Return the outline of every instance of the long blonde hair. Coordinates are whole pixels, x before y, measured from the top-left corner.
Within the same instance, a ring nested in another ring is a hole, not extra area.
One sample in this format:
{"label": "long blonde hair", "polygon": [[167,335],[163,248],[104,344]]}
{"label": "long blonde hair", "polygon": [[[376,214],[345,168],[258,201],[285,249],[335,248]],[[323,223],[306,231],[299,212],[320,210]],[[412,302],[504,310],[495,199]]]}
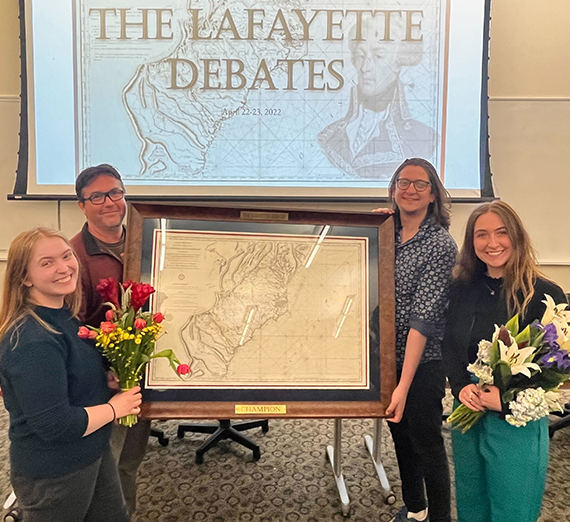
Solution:
{"label": "long blonde hair", "polygon": [[[55,237],[61,238],[68,246],[72,248],[67,238],[59,232],[42,227],[37,227],[18,235],[12,242],[9,249],[3,291],[0,314],[0,340],[15,326],[13,334],[17,334],[18,327],[27,316],[31,316],[46,329],[53,333],[57,333],[53,328],[39,317],[34,311],[34,304],[29,297],[29,289],[24,283],[28,276],[28,268],[35,246],[40,239]],[[73,314],[77,315],[81,306],[81,291],[80,274],[78,271],[78,281],[75,291],[64,298],[64,303],[69,307]]]}
{"label": "long blonde hair", "polygon": [[474,230],[477,219],[488,212],[492,212],[498,215],[504,223],[513,249],[512,255],[505,265],[503,280],[503,294],[506,300],[508,313],[512,315],[516,313],[523,314],[534,294],[534,283],[538,277],[545,277],[538,269],[536,253],[531,244],[530,239],[519,216],[507,203],[500,201],[494,201],[479,206],[471,213],[466,225],[464,241],[458,256],[458,261],[453,273],[455,279],[461,281],[471,281],[478,275],[485,273],[487,269],[486,264],[477,257],[474,247]]}

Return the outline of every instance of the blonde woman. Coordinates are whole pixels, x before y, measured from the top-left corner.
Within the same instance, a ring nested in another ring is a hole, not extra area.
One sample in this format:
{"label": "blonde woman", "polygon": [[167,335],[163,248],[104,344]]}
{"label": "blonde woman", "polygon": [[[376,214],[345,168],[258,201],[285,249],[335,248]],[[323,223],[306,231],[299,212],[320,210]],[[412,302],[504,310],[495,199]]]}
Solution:
{"label": "blonde woman", "polygon": [[9,250],[0,317],[0,383],[10,419],[10,437],[11,481],[26,522],[119,522],[128,520],[115,464],[109,452],[108,443],[112,422],[121,416],[139,412],[141,397],[139,388],[111,396],[101,358],[96,348],[82,341],[77,335],[80,324],[76,317],[80,304],[79,267],[77,259],[67,239],[59,233],[43,228],[37,228],[20,234],[12,243]]}
{"label": "blonde woman", "polygon": [[526,427],[516,428],[503,420],[509,406],[502,403],[500,391],[495,385],[481,389],[475,384],[466,368],[476,360],[479,340],[491,339],[496,324],[501,325],[516,313],[520,314],[521,329],[536,320],[540,320],[545,310],[544,294],[550,294],[556,302],[566,302],[565,295],[559,287],[540,274],[530,240],[519,217],[509,205],[499,200],[477,207],[468,219],[464,241],[454,272],[454,280],[448,314],[443,350],[445,366],[457,406],[460,402],[475,411],[490,410],[476,425],[464,434],[454,429],[452,437],[456,476],[458,522],[535,522],[539,515],[548,461],[548,422],[546,418],[528,423]]}

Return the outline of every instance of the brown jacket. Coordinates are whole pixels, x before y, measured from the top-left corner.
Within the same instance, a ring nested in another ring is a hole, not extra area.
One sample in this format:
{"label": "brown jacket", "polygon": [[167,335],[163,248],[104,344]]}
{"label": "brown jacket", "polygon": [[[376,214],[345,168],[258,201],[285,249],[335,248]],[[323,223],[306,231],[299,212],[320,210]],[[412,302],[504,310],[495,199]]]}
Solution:
{"label": "brown jacket", "polygon": [[81,273],[83,297],[83,302],[80,314],[80,319],[89,325],[98,327],[105,319],[104,315],[107,308],[102,306],[102,299],[96,289],[100,279],[111,277],[121,283],[123,279],[123,263],[107,252],[102,251],[88,229],[87,222],[81,231],[71,239],[71,244],[76,253],[81,265]]}

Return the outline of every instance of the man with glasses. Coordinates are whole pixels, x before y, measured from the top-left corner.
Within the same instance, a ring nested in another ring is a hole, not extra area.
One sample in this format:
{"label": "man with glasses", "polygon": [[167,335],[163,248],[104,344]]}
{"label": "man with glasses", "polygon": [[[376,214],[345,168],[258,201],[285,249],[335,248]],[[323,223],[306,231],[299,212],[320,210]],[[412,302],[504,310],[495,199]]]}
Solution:
{"label": "man with glasses", "polygon": [[[121,283],[123,279],[123,258],[125,243],[125,229],[123,222],[126,213],[125,190],[120,174],[115,168],[106,163],[83,170],[77,178],[75,186],[79,206],[86,217],[86,222],[81,231],[71,239],[71,243],[81,263],[83,302],[80,318],[87,324],[97,326],[103,321],[106,309],[103,305],[103,301],[96,289],[100,279],[111,277]],[[115,424],[110,442],[112,452],[118,463],[121,484],[129,512],[133,513],[136,507],[136,474],[145,453],[150,432],[150,421],[139,421],[134,427],[128,428]]]}

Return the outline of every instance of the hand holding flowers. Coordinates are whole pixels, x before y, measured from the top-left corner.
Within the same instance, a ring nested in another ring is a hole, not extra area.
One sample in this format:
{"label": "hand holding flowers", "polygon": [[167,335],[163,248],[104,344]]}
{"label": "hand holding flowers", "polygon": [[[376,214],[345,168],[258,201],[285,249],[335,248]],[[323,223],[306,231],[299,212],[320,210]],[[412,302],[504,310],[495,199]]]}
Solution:
{"label": "hand holding flowers", "polygon": [[[121,390],[126,391],[136,388],[150,360],[161,357],[168,359],[173,371],[180,375],[190,374],[190,367],[180,370],[181,365],[172,350],[168,349],[155,353],[155,344],[161,332],[164,315],[160,313],[143,312],[142,308],[151,294],[156,292],[151,285],[126,281],[120,286],[113,278],[101,280],[97,288],[110,309],[105,314],[105,319],[98,328],[90,326],[80,327],[78,335],[83,338],[95,338],[97,346],[101,348],[119,382]],[[128,412],[121,416],[117,410],[118,423],[131,427],[137,422],[137,412]]]}
{"label": "hand holding flowers", "polygon": [[527,422],[539,419],[548,415],[550,411],[562,410],[558,399],[560,394],[558,390],[563,382],[570,380],[570,328],[568,324],[570,320],[570,311],[566,311],[567,304],[555,304],[551,296],[545,295],[546,312],[540,322],[536,321],[520,332],[518,316],[514,316],[505,326],[496,327],[492,341],[482,340],[479,344],[477,360],[466,368],[479,380],[478,385],[470,385],[463,388],[460,393],[459,398],[462,403],[448,419],[452,426],[465,432],[473,426],[485,413],[487,409],[497,409],[497,405],[508,404],[510,412],[504,419],[513,426],[525,426]]}

